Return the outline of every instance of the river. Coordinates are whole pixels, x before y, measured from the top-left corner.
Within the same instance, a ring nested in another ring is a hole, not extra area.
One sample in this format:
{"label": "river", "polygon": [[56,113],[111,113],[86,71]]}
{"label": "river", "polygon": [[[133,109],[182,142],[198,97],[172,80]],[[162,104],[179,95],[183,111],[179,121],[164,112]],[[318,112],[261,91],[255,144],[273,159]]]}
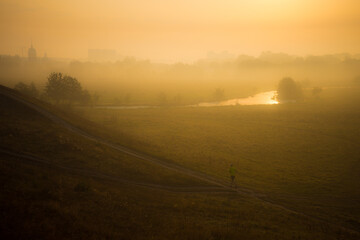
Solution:
{"label": "river", "polygon": [[[215,102],[204,102],[192,105],[182,106],[183,107],[204,107],[225,106],[246,105],[263,105],[278,104],[278,101],[275,100],[276,91],[266,91],[268,92],[263,92],[250,97],[242,98],[238,98],[221,101]],[[161,106],[153,106],[139,105],[137,106],[96,106],[96,108],[103,109],[132,109],[153,108],[157,108]]]}

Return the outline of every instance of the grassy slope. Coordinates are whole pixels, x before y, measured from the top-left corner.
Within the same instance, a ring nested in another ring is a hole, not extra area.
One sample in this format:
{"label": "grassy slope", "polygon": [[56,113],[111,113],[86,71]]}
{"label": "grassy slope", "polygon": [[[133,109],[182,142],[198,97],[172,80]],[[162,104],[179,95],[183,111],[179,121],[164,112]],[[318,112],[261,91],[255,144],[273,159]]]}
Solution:
{"label": "grassy slope", "polygon": [[[290,213],[249,197],[231,194],[179,193],[130,186],[76,174],[56,168],[29,163],[20,158],[0,153],[0,224],[0,234],[3,239],[17,238],[22,239],[40,239],[78,238],[95,239],[104,238],[147,239],[152,237],[162,239],[285,239],[313,238],[320,239],[356,239],[357,236],[323,223]],[[130,180],[138,180],[177,186],[203,184],[186,177],[156,167],[81,138],[56,125],[30,109],[5,97],[0,96],[0,125],[1,147],[15,151],[28,153],[64,166],[95,170],[104,173],[123,177]],[[68,119],[81,124],[81,118],[72,119],[69,114]]]}
{"label": "grassy slope", "polygon": [[325,89],[321,100],[297,105],[271,106],[247,106],[208,108],[178,108],[119,110],[109,110],[93,109],[83,114],[92,120],[101,123],[106,119],[116,119],[108,127],[118,132],[119,136],[127,136],[131,139],[135,139],[130,146],[157,155],[162,158],[179,163],[191,168],[208,173],[221,179],[227,179],[227,171],[230,163],[235,163],[239,171],[238,180],[240,185],[266,194],[267,199],[280,202],[294,209],[360,230],[360,166],[359,157],[360,132],[359,89]]}
{"label": "grassy slope", "polygon": [[148,181],[156,183],[165,182],[181,185],[192,183],[193,184],[201,184],[184,176],[173,176],[174,174],[168,170],[156,167],[146,162],[139,161],[129,156],[108,148],[103,145],[85,139],[56,125],[32,110],[17,103],[10,99],[0,96],[1,103],[3,110],[0,125],[0,130],[2,138],[2,148],[9,149],[18,152],[30,153],[33,155],[49,160],[54,163],[60,163],[67,166],[76,168],[83,167],[90,169],[108,173],[128,179],[134,179],[140,181]]}

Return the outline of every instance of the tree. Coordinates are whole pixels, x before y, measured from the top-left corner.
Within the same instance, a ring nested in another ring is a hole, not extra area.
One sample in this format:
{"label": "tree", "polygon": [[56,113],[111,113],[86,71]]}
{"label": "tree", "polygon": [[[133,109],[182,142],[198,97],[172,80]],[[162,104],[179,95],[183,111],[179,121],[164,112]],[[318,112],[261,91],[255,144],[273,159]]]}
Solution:
{"label": "tree", "polygon": [[93,105],[93,101],[91,96],[89,92],[86,90],[82,90],[81,95],[80,101],[79,102],[84,105]]}
{"label": "tree", "polygon": [[319,87],[315,87],[312,89],[312,93],[314,97],[318,99],[319,98],[319,94],[321,93],[323,89]]}
{"label": "tree", "polygon": [[100,97],[97,93],[95,93],[91,96],[92,104],[93,105],[97,105],[99,101]]}
{"label": "tree", "polygon": [[39,93],[34,83],[32,83],[28,85],[22,82],[20,82],[15,85],[14,89],[26,95],[34,97],[38,97],[39,95]]}
{"label": "tree", "polygon": [[213,99],[218,102],[224,100],[225,98],[225,93],[224,89],[218,88],[217,88],[213,94]]}
{"label": "tree", "polygon": [[[50,99],[52,99],[58,103],[62,101],[65,102],[71,103],[77,101],[81,101],[84,96],[84,92],[82,89],[81,85],[76,78],[58,73],[53,72],[49,75],[47,83],[45,88],[45,92]],[[85,93],[85,95],[89,95],[87,94]]]}
{"label": "tree", "polygon": [[173,104],[176,105],[180,105],[182,101],[182,96],[179,94],[178,94],[174,96],[173,100]]}
{"label": "tree", "polygon": [[286,77],[288,78],[283,78],[279,83],[277,91],[277,97],[276,97],[279,102],[297,102],[303,99],[302,89],[301,88],[299,84],[295,82],[292,78]]}
{"label": "tree", "polygon": [[168,101],[167,96],[164,92],[160,92],[157,97],[158,103],[159,105],[163,106],[168,104]]}

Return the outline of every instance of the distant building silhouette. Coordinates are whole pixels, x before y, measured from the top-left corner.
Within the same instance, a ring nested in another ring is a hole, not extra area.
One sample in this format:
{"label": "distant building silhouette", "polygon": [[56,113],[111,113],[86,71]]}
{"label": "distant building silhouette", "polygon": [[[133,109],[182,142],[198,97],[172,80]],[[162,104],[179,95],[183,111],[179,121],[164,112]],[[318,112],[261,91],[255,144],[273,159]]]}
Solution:
{"label": "distant building silhouette", "polygon": [[31,43],[31,46],[28,50],[28,59],[31,60],[35,60],[37,57],[36,50]]}

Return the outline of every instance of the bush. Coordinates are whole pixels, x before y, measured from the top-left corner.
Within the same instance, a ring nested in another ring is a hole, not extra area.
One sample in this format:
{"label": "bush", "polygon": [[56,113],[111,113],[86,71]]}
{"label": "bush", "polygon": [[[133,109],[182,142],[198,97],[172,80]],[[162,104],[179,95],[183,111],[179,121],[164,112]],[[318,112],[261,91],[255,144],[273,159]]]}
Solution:
{"label": "bush", "polygon": [[91,101],[91,97],[89,93],[85,90],[83,90],[81,85],[76,78],[58,73],[53,72],[49,75],[48,80],[45,89],[45,93],[49,98],[53,100],[57,103],[61,102],[65,102],[70,103],[77,102],[85,104],[89,104]]}
{"label": "bush", "polygon": [[297,102],[302,100],[303,96],[302,89],[299,84],[295,82],[292,78],[283,78],[279,83],[277,91],[277,97],[276,97],[278,101],[283,103],[286,102]]}
{"label": "bush", "polygon": [[38,97],[39,95],[39,93],[34,83],[32,83],[28,85],[22,82],[20,82],[15,85],[14,89],[26,95],[33,97]]}

